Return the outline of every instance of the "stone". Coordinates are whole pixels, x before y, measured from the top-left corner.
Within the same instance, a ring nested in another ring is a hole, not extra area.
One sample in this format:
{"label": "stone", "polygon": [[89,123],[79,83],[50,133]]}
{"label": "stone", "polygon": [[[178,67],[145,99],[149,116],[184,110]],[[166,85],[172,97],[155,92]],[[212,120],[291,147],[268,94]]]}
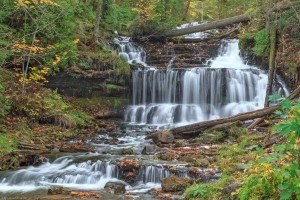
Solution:
{"label": "stone", "polygon": [[109,182],[107,184],[106,182],[105,188],[104,186],[105,191],[109,192],[109,193],[118,195],[120,194],[124,194],[126,192],[125,185],[123,183]]}
{"label": "stone", "polygon": [[161,183],[162,189],[165,192],[173,192],[182,191],[186,189],[188,187],[193,184],[193,180],[186,178],[179,178],[179,177],[175,175],[172,175],[166,178],[162,179]]}
{"label": "stone", "polygon": [[60,187],[55,187],[48,189],[48,193],[46,194],[51,195],[66,194],[70,194],[72,191],[66,188]]}
{"label": "stone", "polygon": [[151,136],[154,143],[157,144],[168,144],[173,143],[174,139],[174,135],[167,130],[165,131],[163,131],[155,134]]}
{"label": "stone", "polygon": [[137,153],[135,149],[131,148],[124,148],[122,149],[121,150],[121,155],[136,155]]}
{"label": "stone", "polygon": [[89,146],[88,146],[84,143],[79,142],[77,143],[67,143],[63,144],[63,146],[59,148],[59,151],[62,152],[72,153],[83,152],[94,152],[95,150],[95,149]]}
{"label": "stone", "polygon": [[144,155],[151,155],[155,153],[161,149],[155,145],[147,145],[143,148],[142,153]]}

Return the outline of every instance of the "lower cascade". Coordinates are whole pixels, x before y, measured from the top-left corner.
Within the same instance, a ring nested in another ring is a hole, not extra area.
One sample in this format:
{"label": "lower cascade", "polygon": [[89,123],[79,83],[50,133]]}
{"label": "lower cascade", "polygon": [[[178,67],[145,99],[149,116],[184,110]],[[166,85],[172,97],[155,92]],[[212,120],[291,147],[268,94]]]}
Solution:
{"label": "lower cascade", "polygon": [[[227,40],[220,48],[218,57],[207,62],[207,65],[196,68],[188,69],[177,69],[157,70],[152,68],[148,69],[140,69],[133,71],[133,89],[132,104],[127,109],[125,115],[125,122],[132,124],[179,126],[187,124],[230,116],[259,109],[263,107],[268,79],[266,72],[255,67],[244,64],[242,59],[239,54],[238,40]],[[283,83],[278,79],[274,86],[273,90],[285,95],[289,94]]]}

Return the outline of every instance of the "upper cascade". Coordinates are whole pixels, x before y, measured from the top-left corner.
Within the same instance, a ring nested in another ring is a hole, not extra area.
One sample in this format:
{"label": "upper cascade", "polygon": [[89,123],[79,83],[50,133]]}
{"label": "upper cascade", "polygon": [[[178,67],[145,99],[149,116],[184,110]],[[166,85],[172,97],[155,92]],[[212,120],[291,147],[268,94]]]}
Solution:
{"label": "upper cascade", "polygon": [[233,39],[231,40],[225,41],[222,45],[219,52],[219,56],[217,58],[209,60],[210,64],[209,64],[211,68],[225,68],[242,69],[257,68],[246,64],[245,64],[243,60],[240,55],[240,50],[238,44],[238,39]]}
{"label": "upper cascade", "polygon": [[[224,40],[219,50],[219,55],[215,58],[208,59],[207,65],[199,67],[186,69],[177,69],[172,67],[173,60],[171,59],[166,70],[151,68],[147,68],[146,60],[140,59],[146,57],[144,50],[128,40],[120,43],[119,54],[127,59],[132,65],[134,58],[123,55],[143,55],[141,58],[136,56],[137,63],[143,64],[146,68],[138,68],[132,72],[132,104],[127,107],[125,114],[125,122],[130,124],[139,125],[148,125],[158,128],[167,128],[185,125],[197,122],[230,116],[259,109],[264,106],[265,95],[268,79],[266,72],[254,66],[247,65],[241,57],[237,39],[232,39],[228,40]],[[288,96],[288,91],[285,87],[284,83],[277,78],[272,90]]]}
{"label": "upper cascade", "polygon": [[120,56],[127,60],[128,63],[131,64],[136,64],[138,63],[146,66],[146,53],[143,48],[133,42],[130,42],[130,38],[128,37],[120,37],[114,39],[114,44],[115,42],[118,46],[118,48],[119,56]]}

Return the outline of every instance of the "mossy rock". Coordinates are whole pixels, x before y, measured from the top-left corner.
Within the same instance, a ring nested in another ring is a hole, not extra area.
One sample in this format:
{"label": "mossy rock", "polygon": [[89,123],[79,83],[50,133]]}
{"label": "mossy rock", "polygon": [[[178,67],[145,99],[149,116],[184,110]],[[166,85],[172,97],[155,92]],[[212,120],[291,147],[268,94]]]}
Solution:
{"label": "mossy rock", "polygon": [[193,184],[193,180],[186,178],[179,178],[179,177],[175,175],[172,175],[166,178],[161,181],[162,190],[166,192],[174,192],[181,191],[185,190],[185,189]]}

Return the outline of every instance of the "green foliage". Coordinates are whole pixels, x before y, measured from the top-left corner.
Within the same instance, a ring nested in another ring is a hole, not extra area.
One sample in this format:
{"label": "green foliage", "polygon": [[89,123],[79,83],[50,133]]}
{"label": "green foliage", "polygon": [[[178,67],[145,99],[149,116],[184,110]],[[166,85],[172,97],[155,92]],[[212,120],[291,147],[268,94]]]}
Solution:
{"label": "green foliage", "polygon": [[64,102],[59,94],[55,91],[48,89],[43,89],[41,90],[37,90],[34,92],[29,92],[25,95],[20,94],[18,93],[14,93],[11,98],[13,105],[12,109],[14,113],[25,116],[32,121],[46,123],[53,123],[58,124],[62,126],[68,127],[72,127],[84,125],[85,121],[92,119],[93,118],[84,113],[78,110],[74,111]]}
{"label": "green foliage", "polygon": [[255,34],[254,40],[255,38],[255,45],[252,49],[255,55],[260,56],[266,55],[268,51],[269,45],[269,34],[267,29],[263,29],[259,31]]}
{"label": "green foliage", "polygon": [[129,1],[125,1],[118,4],[115,2],[110,2],[108,12],[105,19],[106,27],[113,31],[116,30],[119,32],[126,32],[128,29],[129,24],[131,23],[136,16],[136,12],[133,12],[132,9],[133,3]]}
{"label": "green foliage", "polygon": [[0,83],[0,124],[4,118],[8,113],[10,109],[10,105],[8,100],[3,96],[4,88]]}
{"label": "green foliage", "polygon": [[[276,132],[285,137],[288,142],[275,146],[273,153],[265,155],[263,149],[256,147],[258,156],[258,160],[252,164],[251,170],[252,174],[249,178],[247,178],[239,193],[241,199],[252,199],[264,197],[266,198],[286,200],[289,199],[300,199],[300,119],[299,121],[300,113],[300,101],[292,102],[285,98],[279,105],[280,111],[279,109],[276,113],[280,115],[284,121],[275,126]],[[278,99],[279,95],[271,95],[270,100]]]}
{"label": "green foliage", "polygon": [[16,150],[16,141],[9,136],[5,134],[0,134],[0,157],[1,157],[6,154],[12,152],[15,148]]}
{"label": "green foliage", "polygon": [[178,13],[182,13],[183,5],[183,0],[175,1],[162,1],[144,0],[142,1],[138,1],[135,6],[132,10],[136,11],[138,13],[136,17],[133,21],[129,29],[130,32],[133,37],[140,37],[145,35],[149,35],[169,30],[176,27],[177,24],[181,22],[181,18],[182,16]]}
{"label": "green foliage", "polygon": [[192,200],[195,199],[210,199],[208,200],[218,199],[219,196],[223,195],[224,197],[224,199],[227,195],[228,194],[224,194],[223,189],[224,186],[227,181],[228,177],[226,176],[224,176],[217,182],[209,184],[205,183],[195,184],[185,190],[185,198],[188,199]]}

